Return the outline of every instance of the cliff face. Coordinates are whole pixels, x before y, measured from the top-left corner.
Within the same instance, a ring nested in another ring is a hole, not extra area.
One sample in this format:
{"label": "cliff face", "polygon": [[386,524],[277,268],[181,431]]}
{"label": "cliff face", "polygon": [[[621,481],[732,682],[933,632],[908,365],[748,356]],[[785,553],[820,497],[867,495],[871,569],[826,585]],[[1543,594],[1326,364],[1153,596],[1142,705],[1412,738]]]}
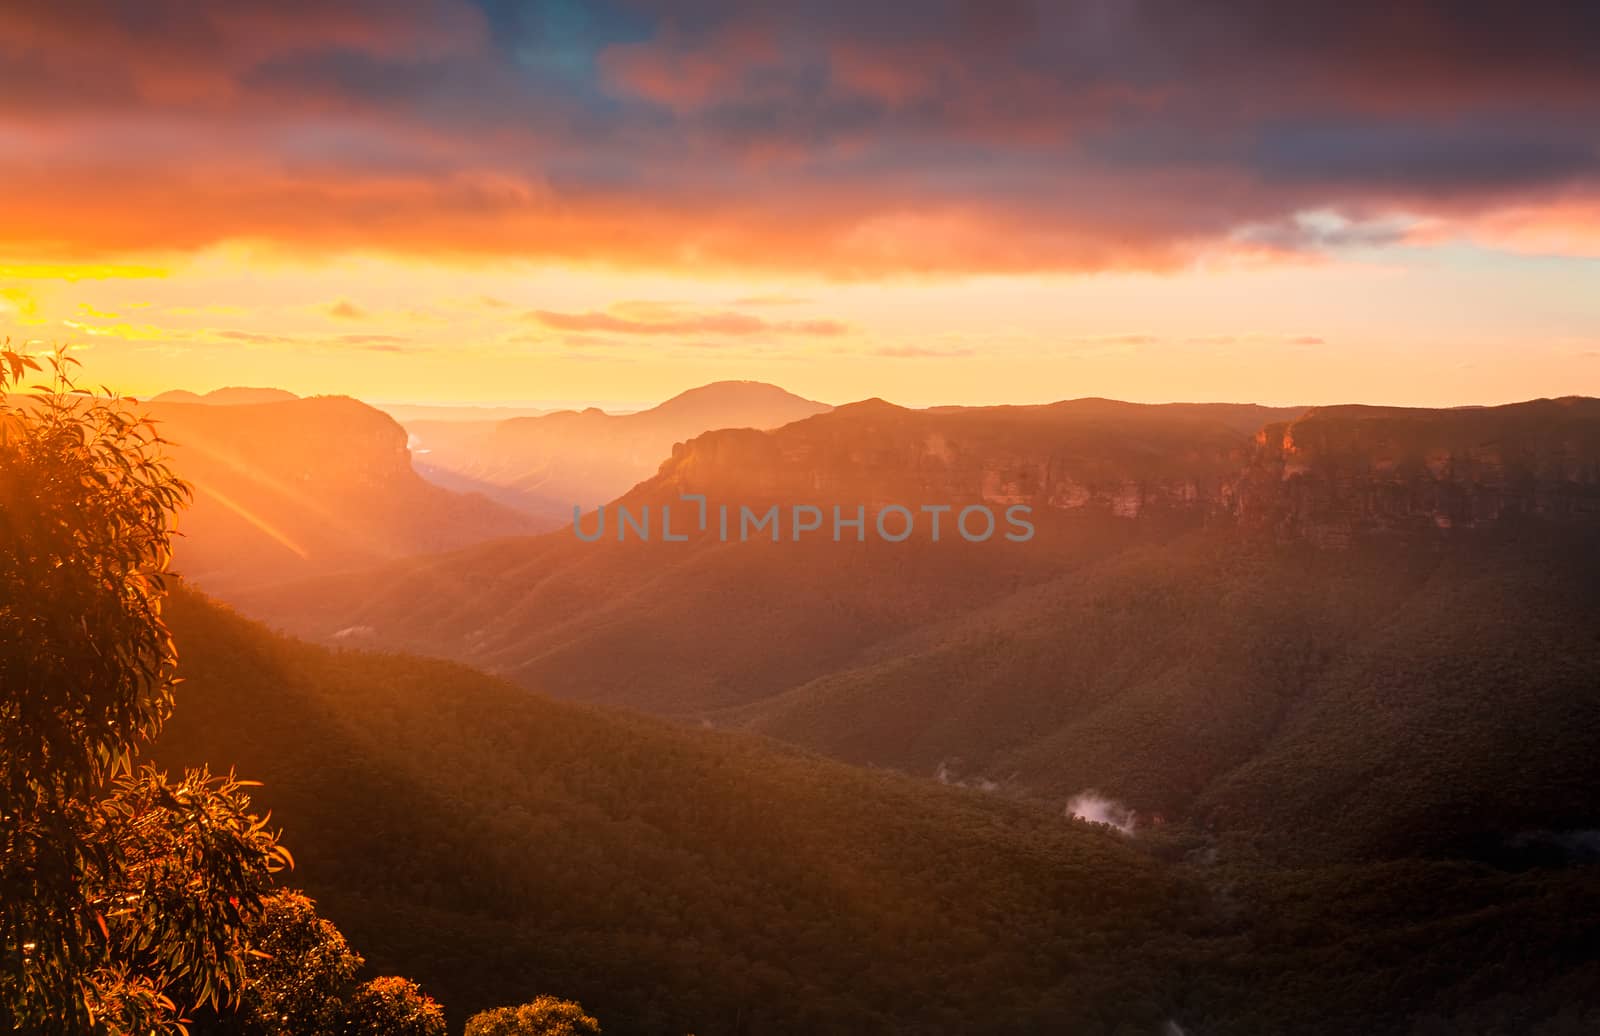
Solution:
{"label": "cliff face", "polygon": [[[627,498],[641,501],[697,492],[727,504],[776,500],[825,504],[1028,504],[1041,513],[1097,513],[1132,519],[1162,514],[1233,523],[1335,547],[1361,535],[1488,527],[1522,516],[1600,523],[1600,399],[1571,398],[1475,409],[1419,410],[1351,406],[1320,408],[1286,418],[1260,408],[1152,407],[1087,400],[1045,406],[910,411],[873,399],[771,432],[717,431],[678,445],[657,475]],[[1275,418],[1249,434],[1242,420],[1262,414]]]}
{"label": "cliff face", "polygon": [[871,399],[768,433],[746,430],[718,431],[678,444],[656,477],[635,491],[646,497],[701,492],[730,501],[774,499],[830,503],[1021,503],[1062,510],[1097,509],[1134,518],[1153,508],[1189,508],[1219,499],[1225,483],[1249,457],[1249,436],[1208,414],[1091,400],[1037,407],[1006,407],[913,411]]}
{"label": "cliff face", "polygon": [[486,539],[530,531],[527,518],[480,497],[454,493],[426,482],[413,470],[405,431],[390,417],[351,398],[323,397],[227,406],[156,402],[147,407],[169,442],[172,468],[195,487],[193,504],[181,514],[175,568],[207,591],[225,595],[241,587],[424,552],[451,549]]}
{"label": "cliff face", "polygon": [[148,408],[172,443],[174,463],[194,470],[196,477],[218,469],[280,480],[321,493],[347,495],[368,492],[413,478],[405,431],[387,415],[347,397],[318,397],[281,402],[221,406],[153,403]]}
{"label": "cliff face", "polygon": [[1286,536],[1338,547],[1361,535],[1491,527],[1526,517],[1600,524],[1600,400],[1571,397],[1490,408],[1423,410],[1347,406],[1315,409],[1296,421],[1266,425],[1256,436],[1252,463],[1239,480],[1232,509],[1246,525],[1271,527]]}

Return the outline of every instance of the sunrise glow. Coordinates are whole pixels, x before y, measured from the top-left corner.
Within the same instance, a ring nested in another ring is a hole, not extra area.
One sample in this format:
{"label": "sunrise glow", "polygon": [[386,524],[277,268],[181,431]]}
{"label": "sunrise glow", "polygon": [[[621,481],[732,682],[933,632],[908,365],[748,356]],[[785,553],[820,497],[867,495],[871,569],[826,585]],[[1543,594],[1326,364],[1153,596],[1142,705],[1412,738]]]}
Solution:
{"label": "sunrise glow", "polygon": [[[1600,157],[1593,56],[1529,23],[1453,27],[1372,12],[1350,34],[1315,40],[1288,15],[1255,14],[1237,38],[1227,16],[1094,6],[942,5],[914,17],[866,10],[830,14],[827,30],[781,7],[678,13],[610,4],[483,5],[457,0],[439,4],[166,6],[103,12],[89,32],[64,7],[18,4],[0,15],[0,186],[0,333],[39,349],[59,342],[92,352],[97,373],[128,393],[247,384],[411,402],[653,401],[715,378],[765,379],[829,402],[886,394],[908,404],[1036,402],[1075,396],[1452,405],[1600,390]],[[1508,45],[1482,66],[1480,32]]]}

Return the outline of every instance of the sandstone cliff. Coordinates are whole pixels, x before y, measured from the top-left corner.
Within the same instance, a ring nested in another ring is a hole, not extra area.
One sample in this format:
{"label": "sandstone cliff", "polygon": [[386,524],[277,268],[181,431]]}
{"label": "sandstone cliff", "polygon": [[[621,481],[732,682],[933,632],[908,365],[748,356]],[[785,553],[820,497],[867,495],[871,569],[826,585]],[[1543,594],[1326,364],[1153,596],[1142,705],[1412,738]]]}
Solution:
{"label": "sandstone cliff", "polygon": [[729,504],[775,500],[831,505],[949,503],[1028,504],[1041,514],[1103,514],[1130,519],[1161,515],[1230,522],[1328,546],[1345,545],[1355,536],[1489,527],[1530,516],[1566,521],[1600,521],[1600,400],[1575,397],[1494,407],[1441,410],[1340,406],[1290,412],[1218,405],[1145,406],[1082,399],[1046,406],[910,410],[872,399],[769,432],[734,430],[712,432],[677,445],[656,476],[624,499],[640,503],[695,492]]}
{"label": "sandstone cliff", "polygon": [[1286,535],[1338,546],[1356,535],[1492,527],[1531,516],[1561,521],[1600,522],[1600,399],[1570,397],[1485,408],[1438,410],[1348,406],[1316,408],[1295,421],[1269,424],[1256,434],[1253,460],[1237,482],[1232,509],[1246,524],[1268,526]]}
{"label": "sandstone cliff", "polygon": [[426,482],[413,469],[405,431],[389,416],[345,396],[238,405],[154,402],[146,408],[169,441],[172,468],[195,487],[193,504],[180,515],[175,568],[209,592],[226,595],[237,588],[365,564],[399,556],[454,548],[491,538],[533,531],[523,516],[479,496],[452,492]]}

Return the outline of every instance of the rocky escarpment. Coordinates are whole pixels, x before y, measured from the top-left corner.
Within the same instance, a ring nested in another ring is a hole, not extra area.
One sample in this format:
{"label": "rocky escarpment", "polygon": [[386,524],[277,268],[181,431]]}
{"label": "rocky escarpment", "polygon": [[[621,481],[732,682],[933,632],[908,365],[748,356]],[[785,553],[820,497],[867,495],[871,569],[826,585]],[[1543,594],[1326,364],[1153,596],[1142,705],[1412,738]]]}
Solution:
{"label": "rocky escarpment", "polygon": [[1266,425],[1255,437],[1255,455],[1235,486],[1231,509],[1248,525],[1273,528],[1282,535],[1337,547],[1360,535],[1493,527],[1526,518],[1600,523],[1600,399],[1569,397],[1496,407],[1441,410],[1343,406],[1314,409],[1297,420]]}
{"label": "rocky escarpment", "polygon": [[195,488],[193,504],[179,517],[183,537],[176,550],[176,569],[208,591],[226,596],[236,588],[412,554],[456,548],[487,539],[531,531],[527,518],[479,496],[454,493],[426,482],[413,470],[405,431],[388,415],[346,397],[320,397],[254,404],[151,403],[147,408],[169,442],[168,453],[174,470]]}
{"label": "rocky escarpment", "polygon": [[406,433],[391,417],[349,397],[329,396],[239,405],[214,405],[154,402],[146,408],[162,425],[176,464],[203,472],[213,466],[279,478],[304,490],[326,493],[347,493],[371,489],[414,478]]}
{"label": "rocky escarpment", "polygon": [[770,432],[735,430],[712,432],[677,446],[656,477],[635,490],[642,499],[700,492],[732,502],[767,499],[827,504],[951,503],[1028,504],[1040,509],[1100,511],[1136,518],[1156,510],[1191,510],[1223,505],[1230,485],[1252,454],[1252,442],[1239,423],[1239,410],[1256,417],[1267,408],[1157,407],[1083,399],[1045,406],[911,410],[871,399]]}
{"label": "rocky escarpment", "polygon": [[[773,431],[716,431],[678,445],[655,478],[637,488],[629,499],[665,499],[692,492],[730,503],[776,500],[820,504],[1026,504],[1043,514],[1103,514],[1130,519],[1166,515],[1230,522],[1328,546],[1341,546],[1362,535],[1490,527],[1526,516],[1600,523],[1600,400],[1568,397],[1489,408],[1439,410],[1341,406],[1286,413],[1262,408],[1197,405],[1147,406],[1086,399],[1045,406],[913,411],[872,399]],[[1250,426],[1246,420],[1265,415],[1267,422]]]}

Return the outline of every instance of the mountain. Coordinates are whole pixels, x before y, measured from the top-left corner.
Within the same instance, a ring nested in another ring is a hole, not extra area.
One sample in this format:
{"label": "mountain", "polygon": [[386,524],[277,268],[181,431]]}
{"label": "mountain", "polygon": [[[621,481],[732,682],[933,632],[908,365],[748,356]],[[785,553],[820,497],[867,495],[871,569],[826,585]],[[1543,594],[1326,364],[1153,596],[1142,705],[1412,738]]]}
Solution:
{"label": "mountain", "polygon": [[824,404],[800,398],[776,386],[755,382],[727,381],[692,389],[648,410],[615,416],[594,408],[496,422],[413,420],[406,423],[424,475],[449,488],[479,490],[502,502],[549,521],[568,522],[575,504],[587,508],[613,499],[655,472],[675,444],[716,428],[774,428],[830,409]]}
{"label": "mountain", "polygon": [[1133,839],[1006,796],[842,766],[741,734],[683,728],[613,711],[558,703],[447,662],[318,648],[274,635],[185,591],[168,604],[185,683],[156,753],[167,765],[226,760],[264,783],[256,803],[272,810],[299,862],[293,875],[379,971],[413,975],[455,1015],[548,992],[580,999],[614,1036],[649,1033],[1280,1033],[1289,1031],[1582,1033],[1600,1021],[1600,956],[1588,918],[1600,905],[1600,874],[1592,866],[1501,871],[1478,864],[1419,860],[1284,869],[1153,831]]}
{"label": "mountain", "polygon": [[1196,922],[1197,891],[1167,867],[1105,830],[972,792],[847,768],[740,736],[681,729],[626,715],[555,703],[457,666],[411,658],[323,650],[275,636],[192,595],[178,594],[169,608],[184,677],[177,711],[157,749],[168,764],[225,759],[255,779],[298,862],[294,876],[380,971],[412,975],[460,1016],[548,991],[575,997],[602,1016],[608,1033],[1097,1031],[1115,1020],[1155,1032],[1180,993],[1167,939]]}
{"label": "mountain", "polygon": [[[988,604],[1122,549],[1132,538],[1169,535],[1198,521],[1192,505],[1223,490],[1258,449],[1248,428],[1264,416],[1259,407],[1156,407],[1085,400],[1045,406],[914,411],[875,401],[854,404],[771,431],[720,429],[677,447],[658,473],[622,498],[630,507],[669,505],[685,492],[704,492],[714,504],[801,501],[844,507],[929,501],[956,504],[1059,500],[1060,507],[1038,508],[1039,521],[1073,520],[1070,532],[1037,535],[1031,542],[968,544],[949,533],[938,545],[921,536],[887,550],[879,542],[692,543],[580,542],[569,532],[434,559],[401,562],[367,574],[248,598],[247,609],[309,636],[362,627],[380,644],[454,657],[553,692],[676,714],[746,704],[868,657],[867,652],[915,630]],[[744,635],[713,653],[702,648],[706,628],[724,614],[737,614]],[[1168,530],[1159,501],[1177,526]]]}
{"label": "mountain", "polygon": [[286,402],[300,398],[296,394],[278,388],[224,387],[200,394],[185,390],[170,390],[152,397],[148,402],[157,403],[188,403],[223,406],[250,405],[264,403]]}
{"label": "mountain", "polygon": [[[546,693],[766,733],[846,760],[981,784],[1059,804],[1090,789],[1126,805],[1144,826],[1174,823],[1290,860],[1338,861],[1427,855],[1499,860],[1526,842],[1577,840],[1600,823],[1589,796],[1600,755],[1600,566],[1595,518],[1600,403],[1556,400],[1470,411],[1408,412],[1336,407],[1242,432],[1244,414],[1200,407],[1142,407],[1091,400],[1042,407],[913,412],[871,400],[768,432],[723,430],[694,439],[622,501],[634,511],[675,505],[693,535],[687,542],[581,542],[570,530],[250,596],[248,609],[313,637],[357,629],[365,643],[459,658]],[[903,543],[822,536],[725,542],[694,529],[683,493],[760,508],[772,501],[878,509],[892,502],[1035,507],[1030,541],[933,539],[926,528]]]}
{"label": "mountain", "polygon": [[[684,445],[638,498],[696,491],[728,498],[793,499],[844,494],[846,501],[1027,504],[1044,513],[1105,513],[1130,518],[1159,513],[1218,518],[1250,527],[1271,527],[1285,537],[1339,545],[1361,535],[1447,528],[1483,528],[1526,515],[1589,523],[1600,521],[1600,399],[1571,397],[1488,408],[1428,410],[1349,406],[1273,413],[1265,408],[1182,404],[1152,407],[1101,400],[1077,400],[1040,407],[954,408],[913,412],[874,399],[772,434],[717,432]],[[1246,431],[1267,414],[1270,421],[1250,436]]]}
{"label": "mountain", "polygon": [[1465,543],[1423,553],[1365,547],[1330,556],[1205,533],[1141,544],[970,613],[907,636],[872,656],[741,707],[702,713],[720,726],[743,726],[852,761],[1012,789],[1058,802],[1089,789],[1126,805],[1145,826],[1181,821],[1218,836],[1242,838],[1284,860],[1374,859],[1420,854],[1494,858],[1510,855],[1519,840],[1582,835],[1600,820],[1591,791],[1600,772],[1600,553],[1595,542],[1550,531],[1550,542]]}
{"label": "mountain", "polygon": [[1238,491],[1238,508],[1246,522],[1272,524],[1284,535],[1338,547],[1358,536],[1459,528],[1487,528],[1535,516],[1591,526],[1600,521],[1600,400],[1579,396],[1486,408],[1435,410],[1351,406],[1316,408],[1293,421],[1267,425],[1257,436],[1258,452]]}
{"label": "mountain", "polygon": [[388,416],[344,396],[218,406],[192,403],[154,402],[145,407],[172,445],[169,452],[174,469],[195,486],[194,503],[181,517],[175,567],[207,590],[227,594],[253,585],[377,563],[383,559],[454,548],[492,538],[532,531],[527,518],[478,496],[458,494],[430,484],[413,470],[404,430]]}
{"label": "mountain", "polygon": [[1250,405],[1182,404],[1152,406],[1097,399],[1076,400],[1041,406],[911,410],[873,398],[769,434],[752,431],[719,431],[682,445],[654,479],[633,494],[637,503],[688,491],[737,500],[815,501],[827,504],[936,503],[1031,504],[1042,511],[1097,512],[1135,518],[1148,509],[1185,510],[1220,505],[1254,449],[1250,433],[1263,420],[1287,413]]}

